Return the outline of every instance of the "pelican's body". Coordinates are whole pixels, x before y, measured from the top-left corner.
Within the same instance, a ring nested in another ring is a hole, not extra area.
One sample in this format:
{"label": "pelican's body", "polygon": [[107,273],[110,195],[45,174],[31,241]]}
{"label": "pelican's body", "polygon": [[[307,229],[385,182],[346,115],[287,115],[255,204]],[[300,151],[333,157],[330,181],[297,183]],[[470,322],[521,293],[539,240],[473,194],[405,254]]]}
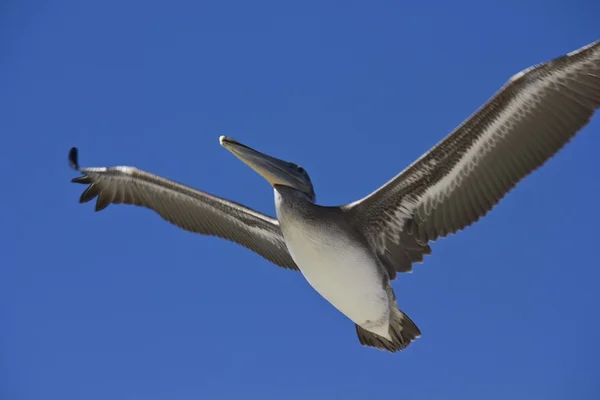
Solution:
{"label": "pelican's body", "polygon": [[389,277],[365,239],[346,222],[342,211],[335,207],[325,207],[314,204],[308,197],[298,192],[282,187],[275,189],[275,200],[276,214],[280,224],[287,248],[296,264],[310,285],[336,308],[356,324],[388,338],[390,303],[388,296],[389,286]]}
{"label": "pelican's body", "polygon": [[276,219],[239,204],[131,167],[80,168],[75,147],[69,154],[70,165],[83,174],[72,182],[90,185],[79,198],[84,203],[97,197],[96,212],[113,203],[133,204],[154,210],[164,219],[188,231],[221,237],[246,247],[279,266],[300,271],[315,290],[354,323],[361,344],[394,352],[405,348],[420,335],[419,329],[397,306],[395,294],[390,283],[398,273],[408,272],[427,255],[431,253],[430,242],[461,230],[474,223],[492,209],[518,182],[553,156],[587,124],[600,106],[600,42],[596,42],[553,60],[527,69],[515,75],[489,101],[444,139],[394,178],[363,199],[339,207],[326,207],[315,204],[315,192],[308,174],[300,166],[267,155],[229,138],[221,137],[220,144],[265,178],[275,190]]}

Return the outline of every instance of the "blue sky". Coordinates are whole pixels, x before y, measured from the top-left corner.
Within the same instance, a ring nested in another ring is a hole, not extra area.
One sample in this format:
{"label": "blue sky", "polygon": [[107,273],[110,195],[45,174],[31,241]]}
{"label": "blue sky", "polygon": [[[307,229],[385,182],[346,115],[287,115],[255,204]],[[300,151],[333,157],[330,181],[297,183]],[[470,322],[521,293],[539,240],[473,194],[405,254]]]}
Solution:
{"label": "blue sky", "polygon": [[400,305],[420,327],[424,335],[403,353],[391,354],[359,346],[352,323],[317,295],[298,273],[282,270],[251,252],[226,241],[180,231],[147,210],[117,205],[95,214],[92,205],[76,203],[83,187],[68,183],[75,174],[66,166],[68,148],[79,145],[82,165],[133,165],[274,214],[272,191],[265,181],[217,144],[222,133],[275,156],[302,164],[311,175],[320,204],[344,204],[366,195],[404,168],[471,114],[515,72],[600,39],[600,2],[509,0],[486,6],[479,2],[312,1],[294,2],[264,1],[21,1],[4,2],[0,8],[0,117],[2,185],[0,279],[0,397],[7,399],[365,399],[401,398],[412,399],[593,399],[600,393],[600,343],[597,241],[600,158],[600,120],[598,116],[566,149],[512,192],[489,216],[468,230],[433,244],[433,254],[410,275],[401,275],[394,283]]}

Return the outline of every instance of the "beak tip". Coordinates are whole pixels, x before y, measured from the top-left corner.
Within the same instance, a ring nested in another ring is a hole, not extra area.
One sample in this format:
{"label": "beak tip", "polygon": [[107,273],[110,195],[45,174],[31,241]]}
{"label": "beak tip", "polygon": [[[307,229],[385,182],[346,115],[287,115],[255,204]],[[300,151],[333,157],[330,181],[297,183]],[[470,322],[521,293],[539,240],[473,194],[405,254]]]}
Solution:
{"label": "beak tip", "polygon": [[222,135],[219,138],[219,142],[221,146],[224,146],[224,142],[228,139],[226,136]]}

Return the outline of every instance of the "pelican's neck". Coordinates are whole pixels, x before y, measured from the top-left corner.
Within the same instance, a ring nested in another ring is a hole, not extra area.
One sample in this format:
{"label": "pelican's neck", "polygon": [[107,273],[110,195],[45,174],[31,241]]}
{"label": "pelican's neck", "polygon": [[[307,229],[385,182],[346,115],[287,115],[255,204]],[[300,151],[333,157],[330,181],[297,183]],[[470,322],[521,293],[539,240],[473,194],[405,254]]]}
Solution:
{"label": "pelican's neck", "polygon": [[307,194],[299,190],[289,187],[290,186],[277,185],[274,189],[274,193],[276,201],[283,201],[295,203],[305,203],[314,204],[314,200],[310,198]]}
{"label": "pelican's neck", "polygon": [[285,186],[281,186],[277,185],[274,189],[275,205],[277,217],[281,224],[299,222],[311,217],[314,212],[314,209],[317,207],[309,196],[301,191]]}

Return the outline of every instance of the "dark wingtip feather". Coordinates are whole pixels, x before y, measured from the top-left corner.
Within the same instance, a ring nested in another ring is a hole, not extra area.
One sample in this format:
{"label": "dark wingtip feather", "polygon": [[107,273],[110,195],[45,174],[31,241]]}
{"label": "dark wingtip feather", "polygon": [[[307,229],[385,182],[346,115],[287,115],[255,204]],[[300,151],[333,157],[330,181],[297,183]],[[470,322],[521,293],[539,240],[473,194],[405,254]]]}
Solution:
{"label": "dark wingtip feather", "polygon": [[79,202],[81,203],[85,203],[90,201],[99,195],[100,191],[97,185],[93,184],[91,184],[87,189],[86,188],[82,194],[81,194]]}
{"label": "dark wingtip feather", "polygon": [[68,157],[70,167],[76,170],[79,170],[78,155],[78,150],[76,147],[72,147],[69,152]]}
{"label": "dark wingtip feather", "polygon": [[86,184],[91,184],[92,182],[91,178],[87,176],[81,176],[79,177],[74,178],[70,181],[73,183]]}
{"label": "dark wingtip feather", "polygon": [[97,199],[95,207],[95,211],[98,212],[103,210],[111,204],[111,199],[106,194],[106,192],[101,192],[103,193],[99,193],[99,195]]}

